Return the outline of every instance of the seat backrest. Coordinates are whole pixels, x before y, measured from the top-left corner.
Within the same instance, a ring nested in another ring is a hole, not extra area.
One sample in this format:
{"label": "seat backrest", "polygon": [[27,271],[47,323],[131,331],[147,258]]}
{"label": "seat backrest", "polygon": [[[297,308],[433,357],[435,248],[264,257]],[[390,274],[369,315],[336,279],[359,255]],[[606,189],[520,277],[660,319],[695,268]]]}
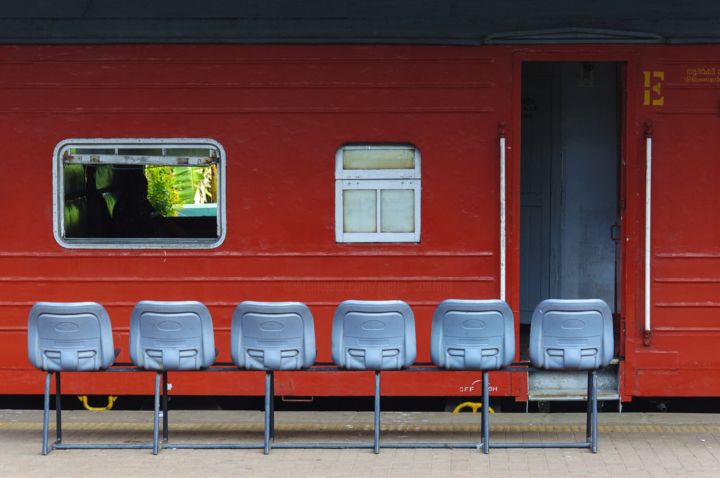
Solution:
{"label": "seat backrest", "polygon": [[136,304],[131,314],[130,323],[130,354],[132,362],[138,367],[150,370],[196,370],[209,367],[215,361],[215,352],[212,320],[209,311],[202,303],[194,301],[141,301]]}
{"label": "seat backrest", "polygon": [[607,304],[600,299],[568,300],[549,299],[542,302],[536,307],[532,317],[529,350],[531,361],[534,367],[551,370],[591,370],[607,366],[612,359],[614,350],[612,314]]}
{"label": "seat backrest", "polygon": [[233,362],[239,367],[256,370],[295,370],[309,367],[315,362],[316,350],[314,327],[312,314],[305,304],[297,302],[264,302],[244,301],[237,306],[232,316],[231,335],[231,354]]}
{"label": "seat backrest", "polygon": [[501,300],[465,300],[449,299],[440,303],[434,313],[432,321],[431,348],[431,359],[437,366],[448,369],[495,370],[511,364],[515,353],[515,339],[513,314],[508,304]]}
{"label": "seat backrest", "polygon": [[349,300],[341,303],[335,311],[332,327],[332,357],[336,365],[347,369],[370,370],[398,369],[412,365],[416,357],[416,342],[414,316],[408,304],[400,300],[384,301],[367,301]]}
{"label": "seat backrest", "polygon": [[37,302],[30,310],[28,324],[28,354],[30,362],[37,368],[47,371],[91,371],[105,369],[113,364],[115,357],[110,319],[105,309],[99,304],[92,302],[74,302],[68,303],[46,302]]}

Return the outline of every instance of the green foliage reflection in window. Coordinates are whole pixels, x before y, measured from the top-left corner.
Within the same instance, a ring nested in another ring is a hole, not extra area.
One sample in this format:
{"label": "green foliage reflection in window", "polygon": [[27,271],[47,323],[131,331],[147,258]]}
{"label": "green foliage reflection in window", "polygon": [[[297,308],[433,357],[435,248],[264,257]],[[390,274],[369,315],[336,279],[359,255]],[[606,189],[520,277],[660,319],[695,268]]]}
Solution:
{"label": "green foliage reflection in window", "polygon": [[180,211],[187,205],[211,204],[216,202],[216,167],[214,165],[203,167],[171,166],[146,166],[145,175],[148,180],[148,199],[152,206],[164,217],[177,216]]}

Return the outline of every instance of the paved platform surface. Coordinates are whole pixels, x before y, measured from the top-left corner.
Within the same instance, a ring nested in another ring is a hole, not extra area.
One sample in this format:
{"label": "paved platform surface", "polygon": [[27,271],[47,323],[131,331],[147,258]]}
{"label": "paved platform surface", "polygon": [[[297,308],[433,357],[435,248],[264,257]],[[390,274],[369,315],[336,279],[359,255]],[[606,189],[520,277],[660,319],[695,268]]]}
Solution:
{"label": "paved platform surface", "polygon": [[[164,450],[156,457],[148,450],[57,450],[45,457],[40,454],[41,411],[0,410],[0,477],[50,476],[55,477],[208,476],[335,477],[541,477],[660,477],[669,476],[720,477],[720,414],[668,414],[604,413],[600,415],[600,451],[595,455],[584,449],[492,449],[488,456],[471,449],[382,449],[378,456],[367,449],[331,450],[306,449],[302,450],[275,449],[267,457],[259,450]],[[261,443],[263,413],[242,411],[170,411],[171,443]],[[277,412],[277,443],[304,441],[367,443],[372,440],[372,412]],[[109,411],[105,412],[70,411],[64,413],[64,442],[88,442],[150,443],[152,412]],[[383,413],[383,441],[478,441],[480,415],[440,413]],[[577,414],[498,414],[491,416],[492,441],[584,440],[584,416]]]}

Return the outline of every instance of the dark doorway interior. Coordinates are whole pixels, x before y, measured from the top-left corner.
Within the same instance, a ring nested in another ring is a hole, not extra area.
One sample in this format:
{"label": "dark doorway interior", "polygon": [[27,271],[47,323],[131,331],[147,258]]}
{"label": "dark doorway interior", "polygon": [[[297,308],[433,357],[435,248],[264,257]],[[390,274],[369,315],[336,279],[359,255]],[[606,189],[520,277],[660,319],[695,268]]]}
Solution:
{"label": "dark doorway interior", "polygon": [[525,62],[522,71],[521,216],[520,279],[521,343],[534,309],[541,300],[548,298],[600,298],[606,301],[614,311],[618,308],[617,297],[619,253],[615,238],[618,223],[619,143],[619,90],[620,64],[609,62]]}

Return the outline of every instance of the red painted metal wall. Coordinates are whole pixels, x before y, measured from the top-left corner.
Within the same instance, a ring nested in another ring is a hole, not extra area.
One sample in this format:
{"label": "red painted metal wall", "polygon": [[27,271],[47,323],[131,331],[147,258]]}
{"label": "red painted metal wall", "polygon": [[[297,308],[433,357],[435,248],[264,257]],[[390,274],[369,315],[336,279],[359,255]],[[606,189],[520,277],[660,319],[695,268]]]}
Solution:
{"label": "red painted metal wall", "polygon": [[[41,375],[30,370],[26,359],[25,330],[28,307],[36,300],[94,300],[108,307],[122,359],[127,361],[128,319],[133,304],[140,299],[199,299],[208,305],[213,315],[220,360],[229,361],[229,331],[231,311],[241,300],[298,300],[309,304],[316,321],[319,361],[330,361],[330,324],[335,306],[344,299],[404,299],[415,309],[418,331],[418,359],[428,361],[430,320],[435,304],[447,297],[496,297],[498,293],[498,117],[510,114],[511,58],[500,59],[496,49],[404,48],[127,47],[19,48],[0,49],[2,87],[9,93],[0,98],[0,128],[5,139],[5,165],[12,165],[14,180],[2,188],[0,201],[7,206],[2,246],[3,313],[0,381],[6,384],[5,393],[38,393]],[[58,246],[52,237],[51,156],[56,142],[71,137],[209,137],[221,142],[227,153],[227,239],[218,249],[190,251],[71,251]],[[334,161],[336,150],[347,142],[407,142],[416,145],[422,153],[422,243],[393,245],[335,244],[334,226]],[[351,374],[295,374],[278,377],[277,394],[330,395],[369,393],[373,382]],[[245,394],[262,392],[259,374],[246,373],[227,376],[176,374],[172,379],[175,393]],[[383,388],[389,394],[454,394],[477,378],[475,374],[395,380],[389,373]],[[107,393],[148,393],[149,377],[106,376],[68,378],[67,389]]]}
{"label": "red painted metal wall", "polygon": [[720,50],[716,47],[674,47],[653,49],[653,54],[643,62],[643,122],[651,122],[653,138],[651,285],[651,304],[652,337],[648,347],[636,346],[633,394],[651,395],[716,396],[720,394],[720,382],[717,378],[720,360],[716,352],[720,343],[720,166],[717,153],[720,145]]}
{"label": "red painted metal wall", "polygon": [[[140,299],[202,300],[212,311],[220,360],[229,361],[229,331],[231,311],[241,300],[296,300],[308,303],[315,317],[319,361],[330,361],[330,325],[334,307],[344,299],[404,299],[416,313],[419,361],[429,361],[430,316],[437,303],[446,298],[496,298],[499,293],[499,208],[498,123],[508,123],[508,300],[517,315],[519,278],[519,98],[521,61],[617,61],[623,63],[626,82],[622,139],[623,261],[621,343],[623,396],[720,395],[719,358],[712,353],[720,344],[720,282],[717,264],[720,259],[719,164],[714,155],[719,148],[720,48],[713,46],[652,46],[557,47],[165,46],[0,47],[0,135],[3,147],[4,180],[0,192],[3,215],[0,255],[0,393],[41,393],[42,374],[31,369],[26,357],[26,320],[31,304],[39,300],[92,300],[104,304],[110,313],[122,361],[127,361],[128,320],[132,305]],[[221,142],[227,153],[227,239],[217,250],[89,251],[63,249],[52,237],[52,150],[59,141],[74,137],[207,137]],[[407,142],[416,145],[422,153],[422,228],[420,244],[336,244],[334,237],[334,160],[336,149],[348,142]],[[652,309],[654,333],[649,346],[643,345],[643,269],[645,152],[643,122],[652,121],[655,141],[655,173],[653,179]],[[279,373],[276,386],[278,395],[342,395],[371,393],[372,378],[361,373]],[[382,392],[388,395],[476,395],[475,373],[405,374],[387,373]],[[260,394],[262,375],[247,372],[227,374],[172,374],[173,394]],[[147,374],[70,375],[63,386],[70,393],[150,394],[152,378]],[[526,397],[524,375],[491,374],[493,393]]]}

